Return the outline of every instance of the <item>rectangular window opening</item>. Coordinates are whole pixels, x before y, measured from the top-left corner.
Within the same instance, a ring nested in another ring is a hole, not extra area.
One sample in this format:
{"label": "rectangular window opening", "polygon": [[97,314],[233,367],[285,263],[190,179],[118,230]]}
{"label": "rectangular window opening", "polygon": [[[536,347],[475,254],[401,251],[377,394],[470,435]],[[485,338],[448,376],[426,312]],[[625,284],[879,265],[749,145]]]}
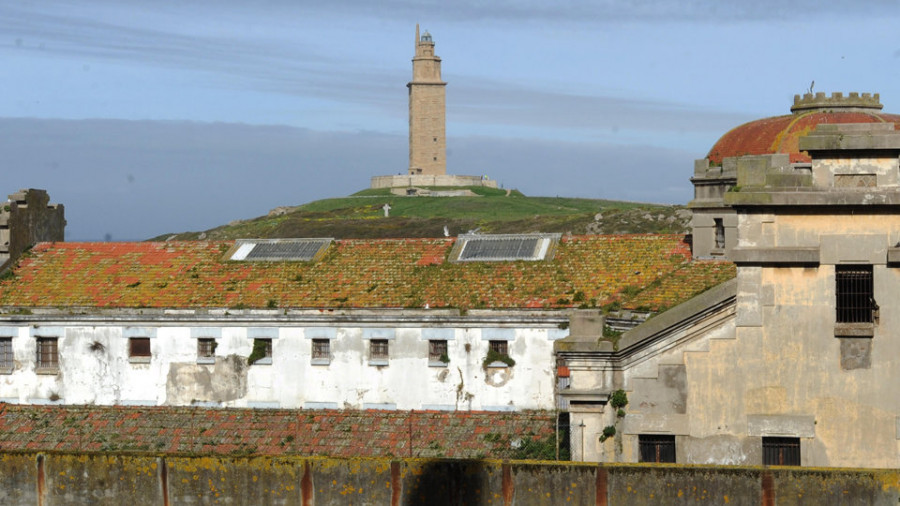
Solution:
{"label": "rectangular window opening", "polygon": [[676,463],[676,456],[675,435],[639,435],[639,454],[640,462],[645,463]]}
{"label": "rectangular window opening", "polygon": [[58,338],[52,337],[37,337],[36,360],[36,367],[40,370],[57,370],[59,366],[58,347]]}
{"label": "rectangular window opening", "polygon": [[129,339],[129,361],[131,362],[142,363],[149,362],[151,357],[151,345],[150,338],[146,337],[133,337]]}
{"label": "rectangular window opening", "polygon": [[205,363],[211,363],[215,361],[215,352],[218,344],[214,338],[197,338],[197,352],[198,362]]}
{"label": "rectangular window opening", "polygon": [[447,340],[429,340],[429,363],[443,365],[449,362],[448,349]]}
{"label": "rectangular window opening", "polygon": [[370,361],[387,361],[389,357],[389,341],[385,339],[372,339],[370,342],[370,356],[369,354]]}
{"label": "rectangular window opening", "polygon": [[12,337],[0,337],[0,371],[11,371],[14,366],[14,357],[12,345]]}
{"label": "rectangular window opening", "polygon": [[715,228],[715,247],[718,249],[725,249],[725,230],[723,220],[722,218],[714,218]]}
{"label": "rectangular window opening", "polygon": [[326,363],[330,362],[331,355],[330,352],[330,339],[312,339],[312,360],[316,363]]}
{"label": "rectangular window opening", "polygon": [[799,438],[789,437],[762,437],[763,455],[763,465],[800,466],[800,442]]}
{"label": "rectangular window opening", "polygon": [[492,340],[488,342],[490,346],[490,351],[499,355],[508,356],[508,342],[504,340]]}
{"label": "rectangular window opening", "polygon": [[264,365],[271,365],[273,353],[272,350],[272,338],[254,338],[251,354],[248,358],[248,363],[251,365],[255,364]]}
{"label": "rectangular window opening", "polygon": [[836,323],[874,323],[878,306],[874,300],[873,279],[873,269],[871,265],[837,265],[835,275],[836,283],[835,287],[836,299]]}

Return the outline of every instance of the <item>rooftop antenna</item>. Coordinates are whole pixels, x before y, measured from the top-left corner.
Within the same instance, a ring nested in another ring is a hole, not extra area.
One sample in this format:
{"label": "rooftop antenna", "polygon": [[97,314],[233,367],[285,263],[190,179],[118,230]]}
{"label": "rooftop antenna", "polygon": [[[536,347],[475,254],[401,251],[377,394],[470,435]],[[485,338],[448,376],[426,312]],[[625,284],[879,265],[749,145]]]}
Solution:
{"label": "rooftop antenna", "polygon": [[808,90],[808,93],[811,94],[813,93],[813,89],[816,81],[812,80],[810,86]]}

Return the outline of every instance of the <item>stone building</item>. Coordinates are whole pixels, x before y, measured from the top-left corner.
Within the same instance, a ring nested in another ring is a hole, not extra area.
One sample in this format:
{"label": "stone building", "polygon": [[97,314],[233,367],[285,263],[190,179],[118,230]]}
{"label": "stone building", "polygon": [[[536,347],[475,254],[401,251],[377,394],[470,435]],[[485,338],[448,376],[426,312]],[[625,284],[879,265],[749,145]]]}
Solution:
{"label": "stone building", "polygon": [[420,36],[418,24],[416,30],[415,55],[412,61],[413,69],[412,79],[407,85],[409,92],[409,175],[441,176],[446,174],[446,139],[445,135],[446,113],[446,83],[441,80],[441,60],[435,53],[435,46],[431,36],[427,31]]}
{"label": "stone building", "polygon": [[795,99],[795,116],[758,120],[730,131],[714,146],[707,161],[721,164],[720,170],[702,160],[693,180],[696,188],[716,180],[719,206],[705,207],[695,221],[695,244],[708,253],[712,217],[723,215],[727,240],[712,251],[730,257],[737,266],[737,277],[623,334],[616,349],[573,323],[571,336],[556,343],[557,356],[572,376],[568,389],[560,391],[571,407],[573,457],[579,460],[664,462],[755,465],[766,464],[896,468],[900,463],[900,407],[893,390],[900,377],[898,365],[900,323],[894,316],[900,288],[900,131],[894,130],[900,117],[878,113],[878,97],[834,94],[830,99],[820,95]]}
{"label": "stone building", "polygon": [[698,258],[727,258],[737,242],[737,217],[733,208],[725,202],[725,194],[737,185],[738,170],[762,174],[768,166],[793,167],[799,170],[808,170],[811,162],[810,156],[798,147],[799,139],[818,124],[855,123],[897,123],[900,119],[899,115],[883,113],[879,95],[851,93],[845,97],[842,93],[835,93],[830,96],[820,92],[815,94],[796,95],[790,109],[791,114],[757,120],[740,126],[723,135],[704,158],[696,161],[691,181],[694,187],[694,198],[688,205],[693,212],[693,251]]}
{"label": "stone building", "polygon": [[[498,183],[484,176],[451,175],[447,173],[446,146],[446,85],[441,76],[441,58],[435,54],[435,44],[430,33],[426,31],[422,34],[416,24],[415,53],[412,62],[412,80],[408,82],[409,134],[409,166],[406,175],[394,175],[374,176],[371,180],[371,188],[395,188],[395,194],[412,196],[437,195],[421,187],[443,187],[482,186],[496,188]],[[445,193],[441,196],[471,195],[467,193]]]}
{"label": "stone building", "polygon": [[550,233],[510,236],[473,235],[454,238],[407,240],[246,240],[231,242],[104,243],[38,243],[0,283],[0,401],[29,404],[148,405],[227,407],[471,411],[553,410],[556,406],[553,343],[568,335],[569,316],[574,307],[610,305],[653,311],[672,306],[734,275],[731,263],[691,261],[689,245],[677,235],[559,237]]}

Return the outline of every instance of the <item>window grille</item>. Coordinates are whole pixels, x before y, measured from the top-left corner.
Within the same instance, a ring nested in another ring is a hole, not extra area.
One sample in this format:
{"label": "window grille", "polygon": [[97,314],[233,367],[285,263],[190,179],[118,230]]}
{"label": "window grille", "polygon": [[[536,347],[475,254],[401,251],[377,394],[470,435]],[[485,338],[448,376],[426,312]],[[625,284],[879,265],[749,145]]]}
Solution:
{"label": "window grille", "polygon": [[151,357],[151,349],[150,338],[144,337],[135,337],[133,338],[129,338],[129,357],[140,357],[142,358]]}
{"label": "window grille", "polygon": [[444,362],[443,358],[447,358],[447,354],[448,348],[446,340],[429,340],[429,362]]}
{"label": "window grille", "polygon": [[836,266],[836,322],[841,323],[874,323],[875,312],[878,308],[874,298],[873,287],[873,271],[871,265]]}
{"label": "window grille", "polygon": [[14,365],[14,358],[12,344],[12,337],[4,337],[0,339],[0,368],[11,369]]}
{"label": "window grille", "polygon": [[326,360],[330,359],[330,339],[313,339],[312,344],[312,358],[316,360]]}
{"label": "window grille", "polygon": [[388,340],[384,339],[371,339],[370,342],[370,359],[375,360],[385,360],[389,358],[389,353]]}
{"label": "window grille", "polygon": [[36,362],[36,366],[40,369],[58,368],[59,364],[58,355],[58,339],[51,337],[37,337]]}
{"label": "window grille", "polygon": [[215,352],[217,345],[215,338],[199,338],[197,342],[198,349],[197,347],[198,358],[215,359]]}
{"label": "window grille", "polygon": [[799,438],[785,437],[762,437],[763,453],[763,465],[773,465],[796,466],[800,466],[800,443]]}
{"label": "window grille", "polygon": [[640,462],[649,463],[676,463],[675,435],[639,435],[639,444]]}
{"label": "window grille", "polygon": [[492,340],[488,343],[490,343],[490,350],[495,353],[502,355],[508,355],[508,342],[501,340]]}

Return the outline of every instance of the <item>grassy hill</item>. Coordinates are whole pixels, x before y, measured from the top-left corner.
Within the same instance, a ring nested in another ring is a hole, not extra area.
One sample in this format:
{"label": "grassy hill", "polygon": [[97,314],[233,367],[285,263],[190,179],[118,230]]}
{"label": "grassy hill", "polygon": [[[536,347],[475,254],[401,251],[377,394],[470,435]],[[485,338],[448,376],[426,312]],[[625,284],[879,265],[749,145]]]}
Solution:
{"label": "grassy hill", "polygon": [[[160,235],[153,240],[178,239],[182,240],[211,239],[309,237],[360,238],[442,237],[446,226],[452,236],[476,229],[483,233],[553,232],[579,234],[642,233],[685,233],[689,228],[690,212],[682,207],[606,200],[551,197],[527,197],[516,191],[478,187],[469,187],[476,196],[454,197],[407,196],[392,195],[389,189],[364,190],[348,197],[320,200],[294,207],[275,208],[266,216],[234,222],[202,232],[189,232]],[[391,206],[389,217],[385,217],[383,207],[386,203]]]}

